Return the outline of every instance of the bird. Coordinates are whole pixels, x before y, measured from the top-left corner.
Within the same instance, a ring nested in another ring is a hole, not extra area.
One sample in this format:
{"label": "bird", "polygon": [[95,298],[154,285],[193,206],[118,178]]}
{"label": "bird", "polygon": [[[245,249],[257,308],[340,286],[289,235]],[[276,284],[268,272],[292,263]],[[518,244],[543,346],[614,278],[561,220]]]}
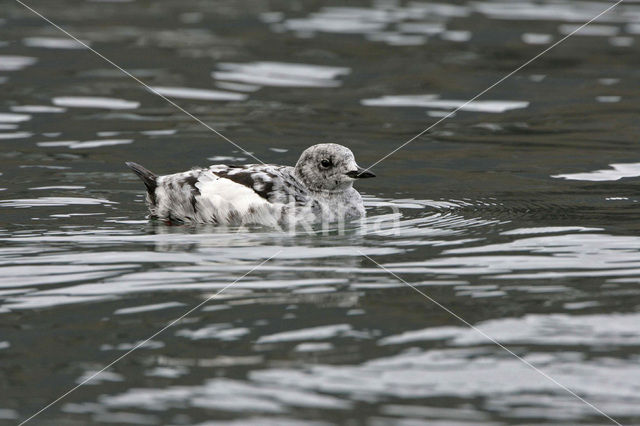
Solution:
{"label": "bird", "polygon": [[244,165],[216,164],[205,168],[195,167],[188,171],[160,176],[133,162],[124,163],[143,181],[147,191],[146,202],[152,219],[157,219],[169,224],[192,223],[204,223],[224,226],[245,225],[260,225],[276,227],[303,225],[358,219],[366,215],[361,195],[353,186],[354,180],[375,177],[374,173],[357,165],[352,151],[347,147],[333,143],[322,143],[310,147],[303,151],[294,167],[270,164],[248,164]]}

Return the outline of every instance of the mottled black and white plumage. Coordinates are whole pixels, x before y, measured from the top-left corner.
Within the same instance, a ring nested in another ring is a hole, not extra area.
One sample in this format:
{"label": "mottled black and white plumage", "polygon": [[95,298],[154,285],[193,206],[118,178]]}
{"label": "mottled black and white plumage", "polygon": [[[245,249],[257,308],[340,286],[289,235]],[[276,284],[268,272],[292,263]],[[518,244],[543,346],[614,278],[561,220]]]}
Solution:
{"label": "mottled black and white plumage", "polygon": [[335,144],[317,144],[303,152],[295,167],[263,164],[233,165],[220,164],[164,176],[158,176],[136,163],[126,163],[143,181],[147,189],[147,202],[152,217],[173,222],[212,223],[222,225],[234,225],[257,224],[272,226],[290,225],[294,223],[313,223],[352,219],[364,216],[365,212],[361,196],[353,187],[354,179],[372,177],[372,173],[361,168],[356,164],[353,154],[348,148]]}

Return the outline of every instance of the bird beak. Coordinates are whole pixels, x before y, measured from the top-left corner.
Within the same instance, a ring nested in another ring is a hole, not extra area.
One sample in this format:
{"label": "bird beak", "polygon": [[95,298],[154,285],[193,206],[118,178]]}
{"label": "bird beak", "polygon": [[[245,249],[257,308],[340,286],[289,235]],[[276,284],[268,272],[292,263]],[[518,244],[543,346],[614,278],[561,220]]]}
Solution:
{"label": "bird beak", "polygon": [[350,171],[346,173],[346,175],[352,178],[356,179],[369,178],[376,177],[376,175],[366,169],[357,166],[357,170]]}

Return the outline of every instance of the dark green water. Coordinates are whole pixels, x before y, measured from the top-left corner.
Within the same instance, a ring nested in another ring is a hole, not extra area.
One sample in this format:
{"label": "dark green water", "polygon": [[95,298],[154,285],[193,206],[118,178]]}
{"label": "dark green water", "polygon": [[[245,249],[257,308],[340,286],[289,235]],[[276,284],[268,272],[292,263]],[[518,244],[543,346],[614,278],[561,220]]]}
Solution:
{"label": "dark green water", "polygon": [[[247,155],[12,0],[0,2],[0,424],[21,422],[271,256],[278,255],[221,294],[31,420],[30,424],[61,425],[106,424],[391,425],[614,424],[559,383],[622,424],[640,424],[640,229],[639,214],[640,4],[629,0],[373,168],[379,178],[359,183],[368,208],[368,221],[316,234],[147,223],[141,183],[123,164],[134,160],[161,174],[222,162],[252,162]],[[337,142],[350,147],[363,167],[373,163],[613,3],[582,1],[357,2],[277,1],[112,1],[30,0],[32,7],[220,132],[267,163],[293,164],[302,150],[315,142]],[[474,330],[362,255],[367,255],[478,329]],[[486,339],[487,335],[504,345],[513,355]]]}

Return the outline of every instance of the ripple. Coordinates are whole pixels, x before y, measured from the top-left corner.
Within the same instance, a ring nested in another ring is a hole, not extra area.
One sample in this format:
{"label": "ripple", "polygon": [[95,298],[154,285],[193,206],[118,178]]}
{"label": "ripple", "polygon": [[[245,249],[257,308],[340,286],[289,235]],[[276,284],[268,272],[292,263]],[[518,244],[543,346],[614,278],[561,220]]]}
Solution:
{"label": "ripple", "polygon": [[313,352],[326,351],[334,349],[334,345],[328,342],[321,342],[317,343],[300,343],[295,346],[294,351],[299,352]]}
{"label": "ripple", "polygon": [[131,139],[103,139],[101,140],[96,140],[80,142],[76,141],[60,141],[42,142],[38,142],[37,145],[41,147],[67,147],[71,149],[85,149],[96,148],[108,146],[131,144],[135,140]]}
{"label": "ripple", "polygon": [[[499,1],[485,2],[474,2],[473,7],[476,11],[492,19],[521,20],[558,21],[574,22],[578,22],[582,23],[588,21],[612,4],[598,2],[566,2],[544,1],[540,3],[529,1],[523,1],[516,4],[511,2]],[[629,19],[623,15],[609,14],[599,17],[601,21],[624,21]]]}
{"label": "ripple", "polygon": [[[50,49],[87,49],[82,44],[72,39],[68,38],[37,37],[29,37],[22,40],[24,45],[30,47],[34,47]],[[90,44],[84,40],[83,43]]]}
{"label": "ripple", "polygon": [[93,379],[89,382],[86,381],[94,375],[99,372],[97,371],[91,370],[86,372],[81,376],[76,379],[76,383],[82,383],[86,382],[90,385],[96,385],[100,384],[104,382],[119,382],[124,381],[124,377],[121,375],[113,372],[105,371],[101,372]]}
{"label": "ripple", "polygon": [[466,42],[470,40],[472,35],[471,31],[461,30],[455,31],[446,31],[441,33],[440,37],[444,40],[455,42]]}
{"label": "ripple", "polygon": [[[530,315],[520,318],[503,318],[481,322],[475,325],[481,332],[504,344],[523,344],[549,346],[554,345],[564,346],[581,345],[607,346],[611,345],[640,346],[640,332],[635,325],[640,321],[640,314],[580,315],[572,316],[564,314],[540,315]],[[378,345],[398,345],[420,341],[449,340],[449,344],[461,346],[480,345],[488,342],[487,338],[477,331],[466,327],[450,327],[432,327],[419,330],[406,331],[398,335],[388,336],[379,340]]]}
{"label": "ripple", "polygon": [[24,114],[4,113],[0,113],[0,122],[7,123],[17,123],[27,121],[32,119],[31,115]]}
{"label": "ripple", "polygon": [[434,35],[439,34],[445,31],[446,27],[443,23],[439,22],[407,22],[405,23],[400,23],[397,27],[399,32],[406,33],[417,33],[421,34]]}
{"label": "ripple", "polygon": [[18,419],[18,412],[12,409],[0,408],[0,419],[5,419],[9,420]]}
{"label": "ripple", "polygon": [[217,65],[222,71],[212,72],[214,79],[233,81],[258,85],[282,87],[337,87],[341,83],[334,78],[349,74],[350,68],[292,63],[268,62],[256,62],[247,64],[237,63],[221,63]]}
{"label": "ripple", "polygon": [[515,109],[527,108],[529,105],[529,101],[504,101],[500,100],[482,101],[477,101],[449,100],[439,99],[438,95],[397,95],[393,96],[384,96],[379,98],[367,99],[362,100],[361,104],[366,106],[385,107],[419,107],[443,109],[459,109],[465,111],[500,113]]}
{"label": "ripple", "polygon": [[70,186],[52,186],[34,187],[28,188],[31,190],[50,190],[54,189],[65,190],[71,190],[84,189],[87,187],[83,186],[74,186],[68,185]]}
{"label": "ripple", "polygon": [[[326,394],[349,395],[352,399],[366,394],[369,399],[382,400],[389,398],[448,398],[455,397],[470,398],[483,397],[487,405],[507,416],[526,399],[526,406],[544,409],[551,401],[540,394],[559,391],[557,385],[518,360],[506,357],[495,358],[481,350],[466,350],[436,350],[426,351],[416,350],[393,356],[375,359],[360,365],[310,365],[304,370],[277,368],[255,371],[250,374],[252,381],[267,386],[288,386],[291,390],[322,392]],[[597,360],[585,361],[572,359],[570,354],[557,354],[549,353],[537,360],[531,359],[549,375],[591,401],[611,415],[638,413],[637,370],[622,361],[602,362]],[[562,399],[562,403],[571,402],[571,411],[558,412],[554,410],[546,414],[551,418],[576,419],[594,415],[592,408],[567,395],[567,399]],[[518,397],[525,394],[526,398]]]}
{"label": "ripple", "polygon": [[[574,35],[589,36],[594,36],[609,37],[618,35],[620,31],[619,27],[615,26],[592,24],[585,27],[581,28],[581,25],[570,25],[560,25],[559,30],[560,34],[566,35],[574,33]],[[580,28],[579,32],[574,32]]]}
{"label": "ripple", "polygon": [[18,71],[23,69],[36,63],[38,58],[23,56],[18,56],[0,55],[0,71]]}
{"label": "ripple", "polygon": [[81,149],[96,148],[106,146],[129,144],[133,142],[133,139],[106,139],[104,140],[99,140],[80,142],[74,143],[68,146],[73,149]]}
{"label": "ripple", "polygon": [[65,108],[43,105],[21,105],[19,106],[12,106],[11,110],[15,112],[32,113],[61,113],[66,111]]}
{"label": "ripple", "polygon": [[77,141],[48,141],[46,142],[39,142],[38,141],[37,146],[44,147],[68,147],[74,144],[80,143]]}
{"label": "ripple", "polygon": [[165,309],[185,306],[185,304],[177,302],[165,302],[167,303],[162,303],[147,305],[124,308],[117,309],[113,314],[116,315],[123,315],[136,314],[144,312],[156,311]]}
{"label": "ripple", "polygon": [[247,160],[247,158],[245,157],[224,156],[214,156],[212,157],[208,157],[207,160],[215,162],[238,162]]}
{"label": "ripple", "polygon": [[[453,5],[438,3],[429,3],[411,2],[406,8],[388,4],[373,8],[345,7],[326,7],[303,18],[293,18],[285,20],[281,25],[286,30],[293,31],[304,34],[317,32],[351,34],[368,34],[379,33],[393,23],[400,23],[405,20],[426,19],[438,20],[443,18],[464,17],[469,15],[469,8],[465,6]],[[408,22],[406,27],[398,27],[401,32],[418,32],[428,34],[440,32],[440,22],[416,23]]]}
{"label": "ripple", "polygon": [[232,101],[241,101],[247,99],[248,95],[244,94],[222,91],[193,88],[175,87],[156,87],[151,88],[156,92],[168,97],[177,98],[181,98],[199,100],[209,100]]}
{"label": "ripple", "polygon": [[64,97],[55,97],[52,101],[54,105],[65,107],[84,108],[93,108],[117,110],[122,110],[135,109],[139,107],[140,103],[136,101],[131,101],[122,99],[102,97],[70,96],[66,96]]}
{"label": "ripple", "polygon": [[90,205],[113,204],[113,202],[103,199],[90,198],[72,197],[38,197],[40,198],[28,199],[12,199],[0,200],[0,205],[4,207],[22,208],[37,207],[68,206],[73,205]]}
{"label": "ripple", "polygon": [[254,92],[259,90],[262,86],[248,84],[236,83],[217,81],[216,86],[223,89],[244,92]]}
{"label": "ripple", "polygon": [[568,180],[595,181],[615,181],[623,178],[640,176],[640,163],[619,163],[615,164],[610,164],[611,169],[605,169],[588,172],[552,175],[551,178],[560,178]]}
{"label": "ripple", "polygon": [[171,407],[180,407],[186,404],[211,410],[237,412],[260,412],[275,413],[286,412],[288,407],[310,407],[328,409],[347,409],[351,407],[351,403],[340,398],[325,395],[312,391],[306,391],[298,389],[291,391],[286,386],[257,384],[224,378],[207,380],[203,385],[197,386],[168,387],[164,389],[148,388],[138,388],[119,395],[104,395],[100,398],[102,403],[109,407],[115,408],[130,407],[141,407],[148,410],[165,410]]}
{"label": "ripple", "polygon": [[[452,276],[471,275],[481,275],[487,278],[503,280],[533,280],[574,277],[636,277],[640,275],[640,238],[628,236],[618,236],[595,233],[569,234],[530,237],[518,239],[510,242],[475,246],[473,241],[462,241],[462,247],[445,249],[440,256],[423,260],[384,263],[384,266],[396,273],[415,274],[448,274]],[[518,290],[533,292],[538,290],[525,286],[498,288],[497,291]],[[569,287],[553,287],[544,291],[564,292],[569,291]],[[475,297],[475,293],[464,293]],[[483,243],[481,239],[475,243]],[[542,233],[548,231],[543,228]]]}
{"label": "ripple", "polygon": [[309,340],[322,340],[347,335],[353,334],[351,326],[348,324],[337,324],[335,325],[323,326],[285,332],[262,336],[258,339],[257,344],[262,344],[280,342],[300,341]]}
{"label": "ripple", "polygon": [[336,19],[333,17],[327,17],[318,15],[310,18],[302,19],[288,19],[283,24],[285,29],[295,31],[312,32],[316,31],[320,32],[349,34],[368,33],[381,30],[386,27],[386,23],[382,22],[368,22],[357,19]]}
{"label": "ripple", "polygon": [[290,416],[286,417],[271,416],[267,417],[259,416],[252,416],[241,420],[223,421],[212,421],[212,420],[197,424],[194,426],[224,426],[228,425],[233,426],[331,426],[331,424],[323,421],[309,420],[299,420]]}
{"label": "ripple", "polygon": [[185,337],[192,340],[213,339],[225,341],[234,341],[250,333],[250,330],[245,327],[240,327],[234,328],[229,324],[213,324],[196,330],[182,329],[175,333],[176,336]]}
{"label": "ripple", "polygon": [[141,133],[146,135],[153,136],[160,136],[173,135],[177,133],[177,129],[160,129],[156,130],[152,130],[142,131]]}
{"label": "ripple", "polygon": [[[10,277],[15,281],[8,283],[4,283],[0,288],[9,288],[66,284],[81,281],[100,279],[119,274],[126,270],[130,269],[133,265],[102,266],[98,268],[94,265],[41,266],[34,267],[18,266],[3,266],[3,273],[6,277]],[[10,297],[7,300],[10,304],[16,301],[26,299]],[[61,291],[61,296],[85,296],[80,294],[71,295]],[[31,297],[40,297],[41,301],[46,298],[31,293]],[[52,295],[54,300],[56,294],[47,294],[47,297]]]}
{"label": "ripple", "polygon": [[602,103],[616,103],[621,101],[622,97],[620,96],[597,96],[595,101]]}
{"label": "ripple", "polygon": [[502,232],[501,235],[515,235],[538,234],[558,233],[571,232],[584,232],[599,231],[603,231],[603,228],[592,228],[584,227],[571,226],[567,227],[546,227],[524,228],[520,228]]}
{"label": "ripple", "polygon": [[34,135],[32,134],[34,133],[26,132],[14,132],[10,133],[0,133],[0,140],[4,139],[8,140],[13,139],[19,139],[28,138]]}
{"label": "ripple", "polygon": [[534,33],[523,33],[522,38],[523,42],[534,45],[538,45],[547,44],[554,40],[552,34]]}
{"label": "ripple", "polygon": [[386,43],[392,46],[416,46],[424,44],[427,40],[425,36],[419,35],[408,35],[395,32],[390,32],[374,32],[367,34],[367,39],[373,41],[381,41]]}

